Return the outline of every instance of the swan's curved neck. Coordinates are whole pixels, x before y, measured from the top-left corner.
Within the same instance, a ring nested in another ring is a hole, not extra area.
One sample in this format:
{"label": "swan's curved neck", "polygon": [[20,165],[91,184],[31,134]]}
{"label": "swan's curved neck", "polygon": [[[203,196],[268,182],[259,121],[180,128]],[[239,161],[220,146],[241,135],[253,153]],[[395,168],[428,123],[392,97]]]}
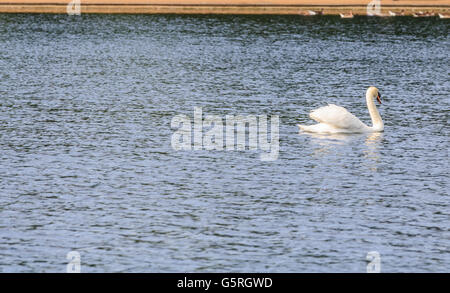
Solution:
{"label": "swan's curved neck", "polygon": [[384,129],[384,125],[382,119],[374,102],[374,98],[372,93],[368,92],[366,94],[366,99],[367,105],[372,122],[372,129],[375,131],[383,131]]}

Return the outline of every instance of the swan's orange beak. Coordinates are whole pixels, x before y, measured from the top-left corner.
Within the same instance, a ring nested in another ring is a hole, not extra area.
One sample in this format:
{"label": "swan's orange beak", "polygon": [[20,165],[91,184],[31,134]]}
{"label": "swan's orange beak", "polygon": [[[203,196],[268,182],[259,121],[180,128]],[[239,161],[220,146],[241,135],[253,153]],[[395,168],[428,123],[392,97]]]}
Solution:
{"label": "swan's orange beak", "polygon": [[379,92],[377,96],[377,102],[378,100],[379,104],[382,104],[381,99],[380,100],[381,96]]}

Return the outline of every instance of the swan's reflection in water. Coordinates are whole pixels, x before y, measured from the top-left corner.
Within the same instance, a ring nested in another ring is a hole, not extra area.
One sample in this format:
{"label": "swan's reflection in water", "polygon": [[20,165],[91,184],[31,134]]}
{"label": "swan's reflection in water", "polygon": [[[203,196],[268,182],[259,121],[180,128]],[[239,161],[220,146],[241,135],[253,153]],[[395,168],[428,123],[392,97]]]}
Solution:
{"label": "swan's reflection in water", "polygon": [[383,138],[383,133],[381,132],[373,132],[375,133],[370,133],[367,137],[365,141],[367,148],[364,152],[364,156],[367,160],[364,161],[367,166],[368,166],[370,170],[375,172],[377,171],[377,167],[381,157],[379,152],[379,148]]}
{"label": "swan's reflection in water", "polygon": [[380,160],[379,148],[383,138],[383,133],[340,134],[323,134],[300,132],[300,135],[307,135],[311,145],[312,155],[313,159],[308,167],[311,168],[311,177],[309,183],[311,187],[312,194],[320,195],[320,199],[328,198],[327,196],[348,188],[353,188],[356,183],[355,179],[363,173],[370,172],[377,172],[377,168]]}
{"label": "swan's reflection in water", "polygon": [[[351,134],[321,134],[304,132],[300,131],[299,135],[307,135],[311,137],[311,143],[314,147],[313,152],[314,157],[322,159],[326,157],[328,162],[337,163],[342,156],[349,157],[349,152],[357,154],[356,152],[362,151],[365,159],[361,163],[367,166],[372,171],[377,171],[377,166],[380,159],[379,147],[383,139],[383,132]],[[361,140],[364,140],[365,147],[360,148],[361,144]],[[351,148],[345,148],[345,146],[351,146]],[[344,146],[344,148],[340,148],[340,146]]]}

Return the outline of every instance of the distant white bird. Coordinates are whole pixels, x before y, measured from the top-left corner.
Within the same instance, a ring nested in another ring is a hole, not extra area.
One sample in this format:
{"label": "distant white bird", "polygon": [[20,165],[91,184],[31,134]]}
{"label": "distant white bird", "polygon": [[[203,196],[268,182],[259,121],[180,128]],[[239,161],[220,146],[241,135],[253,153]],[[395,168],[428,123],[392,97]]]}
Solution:
{"label": "distant white bird", "polygon": [[439,14],[439,18],[443,19],[447,19],[450,18],[450,15],[449,14],[445,14],[439,13],[438,16]]}
{"label": "distant white bird", "polygon": [[318,15],[322,15],[323,14],[323,10],[321,11],[316,11],[310,10],[304,11],[302,10],[298,12],[299,15],[310,16]]}
{"label": "distant white bird", "polygon": [[370,86],[366,93],[366,99],[367,105],[373,126],[369,127],[362,122],[355,116],[348,111],[343,107],[337,106],[333,104],[328,105],[315,110],[310,113],[310,118],[318,122],[318,124],[310,125],[298,125],[301,130],[316,133],[353,133],[376,132],[380,132],[384,130],[384,125],[381,117],[374,102],[375,97],[381,105],[381,95],[376,87]]}
{"label": "distant white bird", "polygon": [[405,11],[403,9],[399,12],[395,12],[389,11],[388,10],[389,16],[403,16],[405,15]]}
{"label": "distant white bird", "polygon": [[351,11],[347,14],[340,13],[340,17],[343,18],[352,18],[354,17],[352,11]]}
{"label": "distant white bird", "polygon": [[433,12],[425,12],[425,13],[421,11],[417,12],[419,13],[413,13],[413,17],[430,17],[435,16],[435,13]]}
{"label": "distant white bird", "polygon": [[308,10],[309,15],[323,15],[324,12],[323,9],[319,11]]}

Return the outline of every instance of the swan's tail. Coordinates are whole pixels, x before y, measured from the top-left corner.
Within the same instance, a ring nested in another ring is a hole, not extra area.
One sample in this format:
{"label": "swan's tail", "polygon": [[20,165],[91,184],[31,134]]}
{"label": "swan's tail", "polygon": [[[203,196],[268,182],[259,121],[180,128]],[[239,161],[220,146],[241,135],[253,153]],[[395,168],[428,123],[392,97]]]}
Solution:
{"label": "swan's tail", "polygon": [[340,131],[340,130],[328,125],[329,124],[321,123],[317,123],[319,124],[308,125],[304,125],[298,124],[299,128],[304,131],[308,132],[317,133],[329,133],[346,132],[344,131]]}
{"label": "swan's tail", "polygon": [[301,130],[309,132],[311,131],[311,126],[314,126],[312,125],[304,125],[298,124],[298,126],[300,129]]}

